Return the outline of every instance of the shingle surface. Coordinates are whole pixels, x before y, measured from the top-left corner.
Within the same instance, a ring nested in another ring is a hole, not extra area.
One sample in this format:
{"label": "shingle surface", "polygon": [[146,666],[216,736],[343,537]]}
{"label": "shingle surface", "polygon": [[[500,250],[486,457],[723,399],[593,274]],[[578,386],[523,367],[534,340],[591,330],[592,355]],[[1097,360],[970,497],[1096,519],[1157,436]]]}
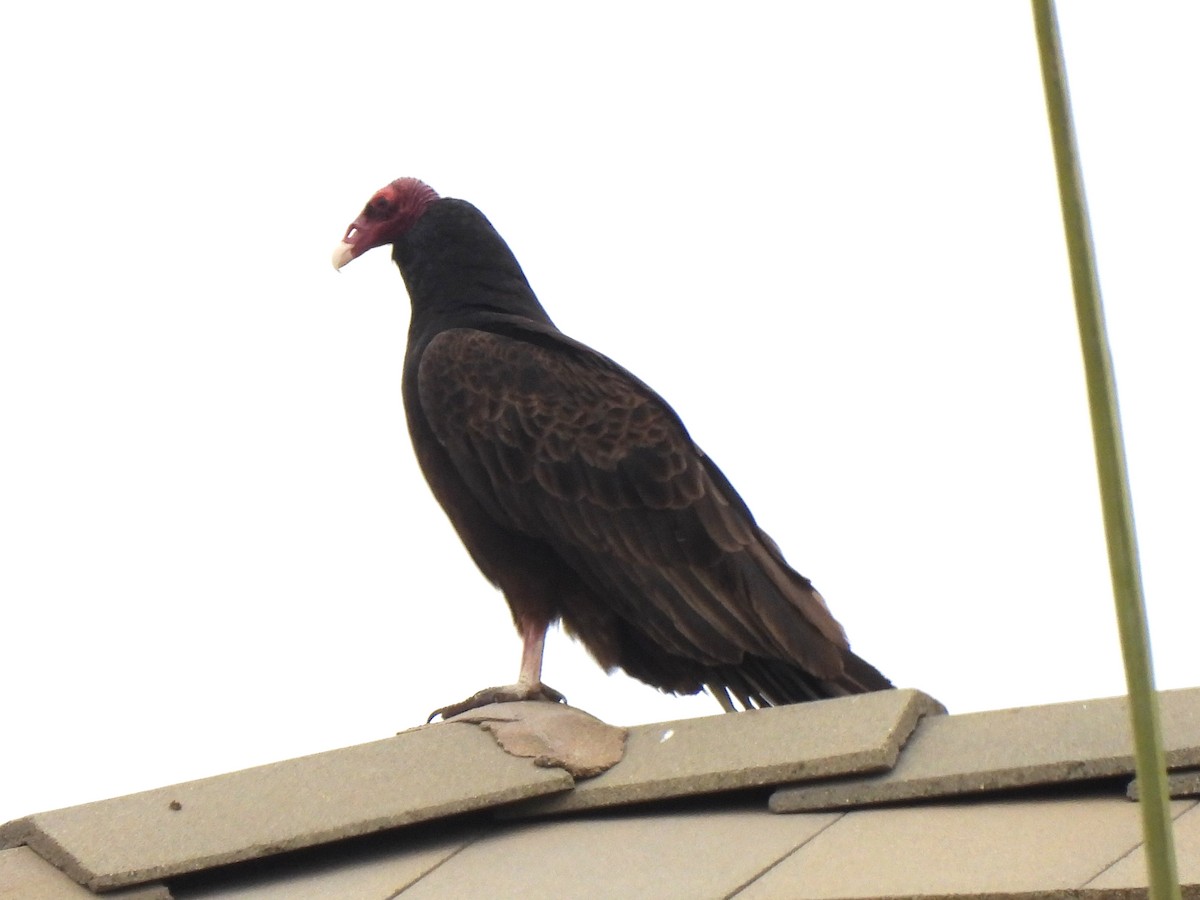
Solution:
{"label": "shingle surface", "polygon": [[[785,812],[842,808],[882,802],[959,795],[966,793],[1128,774],[1133,772],[1132,747],[1126,701],[1121,697],[1045,706],[928,718],[921,723],[894,767],[884,774],[778,789],[771,799],[772,811]],[[1173,767],[1200,764],[1200,688],[1165,692],[1159,695],[1168,763]]]}
{"label": "shingle surface", "polygon": [[[1178,873],[1182,885],[1200,885],[1200,806],[1194,801],[1172,803],[1172,810],[1184,810],[1173,819]],[[1087,887],[1110,889],[1144,886],[1147,880],[1145,850],[1141,846],[1132,853],[1116,862],[1087,883]]]}
{"label": "shingle surface", "polygon": [[1072,890],[1094,881],[1097,875],[1141,843],[1139,809],[1120,796],[1100,798],[973,802],[851,811],[736,896],[741,900],[773,900],[777,898],[849,898],[1028,893]]}
{"label": "shingle surface", "polygon": [[388,846],[374,846],[364,853],[359,848],[348,848],[336,855],[322,853],[319,861],[303,860],[268,866],[266,871],[249,878],[239,878],[236,873],[227,873],[220,879],[203,886],[173,885],[173,900],[388,900],[457,853],[477,835],[468,829],[458,829],[455,834],[412,838],[408,835],[396,834]]}
{"label": "shingle surface", "polygon": [[[1168,772],[1167,786],[1169,795],[1176,799],[1191,797],[1200,797],[1200,769],[1185,769],[1176,771]],[[1127,793],[1131,800],[1140,800],[1139,781],[1136,777],[1129,784]]]}
{"label": "shingle surface", "polygon": [[783,783],[795,780],[883,770],[895,763],[897,755],[921,716],[945,712],[935,700],[915,690],[894,690],[836,699],[630,728],[624,759],[607,772],[578,784],[574,791],[533,801],[505,810],[504,815],[525,815],[572,811]]}
{"label": "shingle surface", "polygon": [[393,738],[123,797],[31,816],[0,828],[0,843],[27,844],[81,883],[95,889],[110,889],[355,836],[569,788],[574,782],[564,770],[537,768],[531,760],[510,756],[476,726],[448,723],[408,731]]}
{"label": "shingle surface", "polygon": [[[1123,900],[1146,895],[1139,811],[1111,781],[1002,799],[969,796],[980,786],[961,765],[954,775],[968,797],[907,805],[772,816],[759,794],[710,795],[714,792],[839,771],[886,765],[920,713],[941,709],[924,695],[898,691],[787,708],[634,728],[625,761],[575,790],[581,794],[626,768],[633,792],[618,784],[596,804],[690,795],[675,802],[528,821],[457,818],[345,841],[341,839],[569,787],[569,775],[504,753],[478,726],[453,723],[417,729],[392,739],[20,820],[0,828],[0,840],[29,841],[44,857],[75,868],[95,887],[144,884],[108,895],[123,900],[168,900],[164,887],[142,882],[167,880],[177,900],[370,900],[495,897],[830,898],[925,898],[1072,897],[1078,900]],[[1047,766],[1059,781],[1100,774],[1115,754],[1093,758],[1077,751],[1118,745],[1122,707],[1107,700],[1065,706],[956,717],[994,719],[957,743],[942,733],[932,744],[953,771],[956,753]],[[0,900],[83,900],[92,895],[27,848],[0,851]],[[1200,803],[1189,799],[1172,803],[1183,896],[1200,899]],[[1200,690],[1163,695],[1169,759],[1177,765],[1191,753],[1189,737],[1200,719]],[[923,737],[944,730],[950,717],[927,717],[895,766],[901,773],[909,756],[932,752]],[[534,751],[560,747],[562,736],[527,723],[517,730],[522,745],[532,734]],[[312,849],[181,879],[173,875],[305,847]]]}
{"label": "shingle surface", "polygon": [[[0,851],[0,900],[94,900],[95,895],[75,882],[27,847],[19,847]],[[163,885],[149,885],[105,895],[112,900],[172,900],[168,891]]]}
{"label": "shingle surface", "polygon": [[700,900],[725,897],[835,821],[837,814],[784,817],[769,815],[758,805],[689,812],[630,815],[599,815],[578,819],[556,819],[527,824],[511,823],[468,847],[400,894],[401,900],[463,900],[467,898],[521,898],[525,900],[584,898],[595,900],[640,898]]}

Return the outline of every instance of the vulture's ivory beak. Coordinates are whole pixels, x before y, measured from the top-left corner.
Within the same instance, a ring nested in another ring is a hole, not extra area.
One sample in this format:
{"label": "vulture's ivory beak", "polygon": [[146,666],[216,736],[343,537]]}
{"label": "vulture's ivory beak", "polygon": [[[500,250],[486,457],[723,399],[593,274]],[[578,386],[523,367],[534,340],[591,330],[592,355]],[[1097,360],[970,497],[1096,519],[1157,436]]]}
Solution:
{"label": "vulture's ivory beak", "polygon": [[355,257],[355,250],[354,245],[344,241],[338,244],[333,253],[332,260],[334,268],[339,270]]}

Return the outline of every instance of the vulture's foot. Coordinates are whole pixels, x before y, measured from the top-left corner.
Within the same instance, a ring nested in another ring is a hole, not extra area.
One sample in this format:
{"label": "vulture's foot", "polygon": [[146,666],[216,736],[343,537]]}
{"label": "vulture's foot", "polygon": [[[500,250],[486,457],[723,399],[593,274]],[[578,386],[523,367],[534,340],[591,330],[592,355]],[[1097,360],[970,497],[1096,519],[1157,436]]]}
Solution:
{"label": "vulture's foot", "polygon": [[509,702],[526,701],[566,702],[564,695],[552,688],[540,682],[531,684],[519,682],[511,685],[492,687],[480,691],[465,700],[437,709],[430,714],[427,723],[439,716],[445,720],[469,710],[492,704]]}

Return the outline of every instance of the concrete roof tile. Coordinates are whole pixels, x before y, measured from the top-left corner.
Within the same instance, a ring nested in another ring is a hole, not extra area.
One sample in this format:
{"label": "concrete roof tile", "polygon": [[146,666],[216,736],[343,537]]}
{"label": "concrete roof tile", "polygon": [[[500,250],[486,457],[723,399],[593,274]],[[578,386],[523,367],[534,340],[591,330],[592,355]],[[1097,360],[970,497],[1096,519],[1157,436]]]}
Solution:
{"label": "concrete roof tile", "polygon": [[945,712],[935,700],[916,690],[891,690],[815,702],[629,728],[624,759],[614,767],[592,779],[579,783],[573,791],[520,804],[499,812],[506,817],[556,813],[777,784],[804,779],[883,770],[891,766],[921,716]]}
{"label": "concrete roof tile", "polygon": [[[454,722],[415,729],[391,739],[19,820],[0,829],[0,842],[31,845],[0,852],[0,900],[81,900],[92,895],[45,861],[50,860],[93,889],[143,886],[105,895],[124,900],[169,900],[165,887],[143,882],[168,878],[177,900],[313,900],[512,896],[815,898],[1067,896],[1112,900],[1145,895],[1139,811],[1108,783],[1004,799],[973,797],[916,805],[776,816],[745,795],[692,797],[657,806],[532,822],[491,823],[483,816],[432,822],[399,832],[369,833],[570,788],[570,775],[506,753],[480,727]],[[581,808],[694,795],[887,766],[921,714],[941,712],[936,702],[914,691],[893,691],[833,701],[632,728],[625,760],[575,790],[518,804],[524,813],[582,796]],[[1059,781],[1113,774],[1106,767],[1123,758],[1124,703],[1110,700],[923,720],[889,776],[855,779],[861,784],[897,779],[907,789],[976,791],[1014,778]],[[615,749],[606,725],[598,732],[567,708],[539,704],[536,709],[483,711],[485,720],[507,728],[509,749],[542,760],[570,757],[586,769]],[[1169,760],[1176,766],[1194,757],[1200,723],[1200,690],[1167,692],[1162,701]],[[1190,799],[1173,803],[1184,896],[1200,896],[1200,804]],[[209,871],[226,863],[311,847],[252,864]]]}
{"label": "concrete roof tile", "polygon": [[1032,894],[1073,891],[1086,884],[1091,888],[1098,874],[1141,843],[1139,808],[1120,797],[1070,799],[1005,800],[851,811],[737,895],[738,900],[772,900],[776,898],[842,898]]}
{"label": "concrete roof tile", "polygon": [[[95,894],[73,881],[69,877],[25,846],[0,851],[0,900],[90,900],[94,900]],[[172,900],[166,886],[156,884],[106,894],[110,900]]]}
{"label": "concrete roof tile", "polygon": [[401,899],[519,897],[523,900],[558,900],[565,897],[585,897],[594,900],[652,897],[658,900],[726,897],[835,821],[839,814],[790,817],[771,816],[759,805],[741,804],[688,812],[659,812],[628,816],[606,815],[511,825],[474,843],[400,894]]}
{"label": "concrete roof tile", "polygon": [[[1182,770],[1168,772],[1167,785],[1169,796],[1176,799],[1191,797],[1200,797],[1200,769],[1180,769]],[[1127,795],[1132,800],[1140,800],[1140,794],[1138,786],[1138,779],[1134,778],[1128,785]]]}
{"label": "concrete roof tile", "polygon": [[[1173,818],[1178,873],[1181,885],[1200,885],[1200,803],[1184,801],[1171,804],[1173,810],[1183,810]],[[1145,851],[1140,845],[1135,851],[1120,859],[1086,884],[1089,889],[1113,889],[1145,886],[1147,882]],[[1130,804],[1131,808],[1138,809]]]}
{"label": "concrete roof tile", "polygon": [[113,799],[31,816],[0,827],[0,845],[27,845],[81,883],[95,890],[106,890],[378,831],[570,788],[574,780],[561,769],[538,768],[531,760],[510,756],[479,728],[451,722],[412,730],[388,739]]}
{"label": "concrete roof tile", "polygon": [[207,874],[189,883],[171,882],[175,900],[349,900],[388,900],[457,853],[478,836],[471,828],[437,829],[431,834],[378,837],[349,846],[340,843],[335,850],[329,848],[271,860],[259,866],[254,874],[248,875],[238,866],[214,876]]}
{"label": "concrete roof tile", "polygon": [[[1132,744],[1125,697],[1121,697],[924,719],[894,767],[884,774],[781,788],[770,798],[773,812],[812,811],[1071,781],[1133,773]],[[1200,765],[1200,688],[1161,692],[1160,703],[1168,764],[1172,766]]]}

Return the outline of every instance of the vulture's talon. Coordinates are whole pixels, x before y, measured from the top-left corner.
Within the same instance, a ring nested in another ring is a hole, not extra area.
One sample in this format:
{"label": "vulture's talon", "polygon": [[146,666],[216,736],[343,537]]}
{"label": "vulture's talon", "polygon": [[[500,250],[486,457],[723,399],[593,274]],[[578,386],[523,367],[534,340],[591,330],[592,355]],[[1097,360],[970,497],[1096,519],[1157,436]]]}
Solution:
{"label": "vulture's talon", "polygon": [[444,721],[473,709],[492,704],[526,701],[538,701],[558,703],[566,703],[566,698],[562,693],[542,683],[532,684],[516,684],[486,688],[464,700],[434,710],[427,719],[427,724],[440,716]]}

